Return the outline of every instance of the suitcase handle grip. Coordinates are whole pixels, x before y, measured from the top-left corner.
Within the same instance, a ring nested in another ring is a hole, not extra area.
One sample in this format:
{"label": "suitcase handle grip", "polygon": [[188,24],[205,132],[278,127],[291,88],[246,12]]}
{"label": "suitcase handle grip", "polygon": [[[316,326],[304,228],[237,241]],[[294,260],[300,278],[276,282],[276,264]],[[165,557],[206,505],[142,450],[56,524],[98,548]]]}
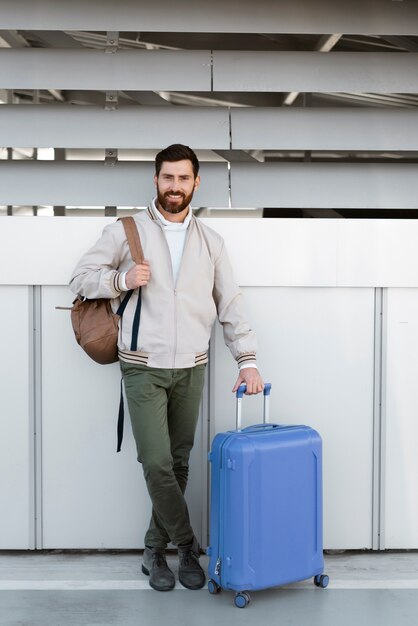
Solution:
{"label": "suitcase handle grip", "polygon": [[[241,399],[245,393],[247,389],[246,383],[242,383],[236,392],[236,397],[237,399]],[[271,383],[265,383],[263,391],[263,395],[265,396],[269,396],[271,392]]]}
{"label": "suitcase handle grip", "polygon": [[[242,399],[244,394],[247,388],[246,384],[241,384],[236,392],[236,429],[241,431]],[[271,383],[265,383],[263,391],[264,401],[264,412],[263,419],[264,423],[268,423],[269,419],[269,403],[271,388]]]}

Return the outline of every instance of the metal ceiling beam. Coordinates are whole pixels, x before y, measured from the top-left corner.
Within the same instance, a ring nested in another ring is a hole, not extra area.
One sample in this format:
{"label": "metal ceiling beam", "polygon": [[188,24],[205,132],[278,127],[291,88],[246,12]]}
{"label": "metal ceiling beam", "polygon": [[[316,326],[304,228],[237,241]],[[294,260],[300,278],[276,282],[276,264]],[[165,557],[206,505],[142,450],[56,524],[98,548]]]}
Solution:
{"label": "metal ceiling beam", "polygon": [[30,47],[30,44],[25,40],[23,36],[18,33],[17,31],[13,30],[5,31],[7,30],[0,30],[0,47],[11,48],[17,48]]}
{"label": "metal ceiling beam", "polygon": [[213,51],[213,91],[260,92],[276,92],[299,91],[303,92],[398,93],[414,94],[418,92],[418,53],[381,52],[344,52],[329,54],[318,52],[283,52]]}
{"label": "metal ceiling beam", "polygon": [[52,89],[48,89],[49,92],[53,97],[56,100],[63,102],[65,101],[65,99],[59,90]]}
{"label": "metal ceiling beam", "polygon": [[156,105],[161,106],[171,106],[171,103],[168,101],[158,93],[153,91],[127,91],[119,93],[123,93],[130,98],[135,102],[141,105],[150,106]]}
{"label": "metal ceiling beam", "polygon": [[[309,49],[303,43],[303,39],[299,37],[294,36],[252,33],[203,33],[199,32],[186,34],[179,32],[175,33],[160,32],[156,33],[140,33],[140,39],[130,40],[130,44],[144,45],[149,44],[158,47],[163,47],[174,49],[205,49],[232,50],[236,49],[255,50],[270,50]],[[316,36],[305,36],[305,41],[314,38]]]}
{"label": "metal ceiling beam", "polygon": [[0,27],[4,29],[87,30],[109,31],[114,29],[120,31],[160,32],[164,30],[172,32],[274,33],[315,34],[345,32],[354,34],[399,35],[418,34],[418,4],[412,0],[408,2],[369,0],[315,0],[257,0],[242,0],[238,3],[221,0],[194,0],[192,7],[189,0],[177,0],[174,11],[172,0],[141,0],[120,0],[116,2],[112,0],[63,0],[59,2],[48,0],[1,0]]}
{"label": "metal ceiling beam", "polygon": [[342,218],[343,216],[339,212],[332,209],[317,209],[309,208],[309,209],[303,209],[304,217],[321,218]]}
{"label": "metal ceiling beam", "polygon": [[[340,34],[325,35],[320,38],[314,48],[314,51],[321,52],[329,52],[338,42],[342,38],[342,33],[338,33]],[[287,94],[284,98],[283,105],[288,106],[292,105],[294,103],[300,92],[296,91],[292,91]]]}
{"label": "metal ceiling beam", "polygon": [[[340,150],[335,152],[323,151],[319,151],[311,152],[311,159],[309,162],[317,164],[338,163],[356,163],[387,164],[393,163],[400,164],[418,164],[418,156],[417,152],[407,152],[398,153],[386,151],[360,152],[351,151],[347,152]],[[288,151],[286,152],[270,150],[264,152],[264,162],[291,163],[299,163],[304,162],[305,151]]]}
{"label": "metal ceiling beam", "polygon": [[[9,48],[30,48],[29,42],[20,34],[15,31],[0,31],[0,47]],[[59,90],[53,89],[48,89],[49,93],[53,96],[54,100],[64,101],[64,97],[62,95]],[[37,97],[39,98],[39,93]]]}
{"label": "metal ceiling beam", "polygon": [[[129,48],[138,49],[149,49],[150,45],[158,49],[169,49],[171,50],[184,49],[184,46],[175,46],[167,45],[163,42],[160,43],[149,40],[144,40],[139,38],[140,32],[137,38],[133,39],[123,35],[123,33],[119,38],[119,44],[125,49]],[[85,46],[101,49],[106,46],[106,35],[95,31],[67,31],[77,41]],[[184,41],[184,34],[181,35]],[[178,34],[175,32],[174,36]]]}
{"label": "metal ceiling beam", "polygon": [[[63,90],[62,92],[67,102],[73,104],[86,104],[97,105],[103,107],[105,106],[106,95],[104,91],[81,90]],[[118,106],[135,106],[135,102],[123,92],[119,92],[119,99]]]}
{"label": "metal ceiling beam", "polygon": [[402,36],[398,36],[384,35],[382,39],[400,48],[402,48],[410,52],[418,52],[418,42],[408,37]]}
{"label": "metal ceiling beam", "polygon": [[[41,205],[64,206],[72,205],[91,206],[146,206],[155,190],[153,182],[154,162],[131,162],[121,161],[115,166],[106,166],[104,162],[82,161],[0,161],[0,205]],[[194,199],[194,206],[227,207],[229,203],[229,183],[227,162],[201,162],[201,175],[205,182],[196,192]]]}
{"label": "metal ceiling beam", "polygon": [[330,208],[336,210],[343,208],[379,208],[383,209],[408,208],[416,209],[418,204],[418,163],[341,163],[337,162],[319,163],[269,163],[241,163],[231,164],[231,206],[245,208],[263,207],[306,208]]}
{"label": "metal ceiling beam", "polygon": [[68,34],[61,31],[56,31],[34,30],[35,31],[30,31],[30,35],[37,39],[44,47],[61,48],[84,48],[83,44],[78,41]]}
{"label": "metal ceiling beam", "polygon": [[413,95],[395,94],[380,94],[366,93],[362,94],[356,93],[338,93],[328,92],[330,93],[319,94],[321,93],[314,94],[314,100],[330,101],[337,100],[341,102],[348,101],[369,106],[380,106],[384,107],[388,106],[397,107],[414,108],[418,106],[418,97]]}
{"label": "metal ceiling beam", "polygon": [[281,106],[281,95],[277,94],[261,93],[216,92],[188,92],[184,93],[170,91],[172,92],[163,92],[169,101],[175,104],[193,105],[214,106],[235,106],[239,107],[256,106]]}
{"label": "metal ceiling beam", "polygon": [[418,109],[411,109],[351,108],[271,107],[273,108],[235,108],[230,110],[231,128],[231,148],[241,150],[260,149],[267,150],[274,149],[295,151],[300,150],[314,150],[351,151],[418,150]]}
{"label": "metal ceiling beam", "polygon": [[339,48],[343,51],[366,51],[370,50],[377,51],[394,51],[396,48],[387,41],[383,40],[380,36],[371,35],[357,36],[344,34],[340,41],[340,44]]}
{"label": "metal ceiling beam", "polygon": [[109,91],[114,90],[132,90],[157,91],[174,89],[211,91],[211,51],[197,50],[190,51],[144,50],[119,50],[115,53],[106,53],[104,50],[33,48],[21,50],[13,49],[1,50],[2,62],[0,66],[0,87],[5,88],[92,89]]}
{"label": "metal ceiling beam", "polygon": [[242,163],[245,162],[259,162],[261,161],[251,154],[243,150],[214,150],[215,153],[230,162]]}
{"label": "metal ceiling beam", "polygon": [[26,146],[101,149],[109,147],[113,149],[154,149],[163,144],[186,143],[198,149],[211,149],[228,150],[230,146],[229,113],[227,108],[214,107],[134,106],[109,111],[103,110],[103,106],[32,106],[28,105],[19,107],[3,105],[0,109],[0,135],[4,144],[16,147]]}

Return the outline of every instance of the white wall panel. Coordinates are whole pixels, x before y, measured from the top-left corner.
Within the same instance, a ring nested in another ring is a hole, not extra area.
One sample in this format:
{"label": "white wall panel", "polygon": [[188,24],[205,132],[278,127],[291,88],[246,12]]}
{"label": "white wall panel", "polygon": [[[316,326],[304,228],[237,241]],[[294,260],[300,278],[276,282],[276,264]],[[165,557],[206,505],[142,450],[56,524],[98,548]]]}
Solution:
{"label": "white wall panel", "polygon": [[338,286],[347,286],[412,287],[418,286],[418,255],[417,246],[418,226],[415,220],[397,220],[349,219],[347,220],[338,220]]}
{"label": "white wall panel", "polygon": [[[337,289],[259,288],[253,287],[243,289],[250,320],[256,330],[259,344],[257,359],[264,380],[272,383],[270,418],[271,423],[293,424],[304,423],[317,429],[322,434],[324,449],[324,548],[370,548],[372,537],[372,468],[373,433],[374,289]],[[221,328],[218,324],[212,346],[211,387],[211,421],[212,433],[234,428],[235,420],[235,397],[231,391],[237,375],[235,363],[223,343]],[[244,398],[243,425],[262,422],[262,399],[258,398]]]}
{"label": "white wall panel", "polygon": [[333,163],[310,163],[231,163],[231,202],[233,207],[345,208],[418,208],[418,165],[414,164]]}
{"label": "white wall panel", "polygon": [[326,150],[418,150],[418,110],[410,109],[354,108],[322,108],[282,107],[276,108],[264,107],[252,107],[248,108],[231,108],[232,149]]}
{"label": "white wall panel", "polygon": [[[155,167],[153,162],[119,162],[114,165],[107,165],[103,162],[79,161],[0,161],[0,204],[9,205],[57,205],[106,206],[110,205],[127,206],[147,206],[150,200],[155,194],[153,179]],[[226,207],[229,202],[229,190],[227,163],[202,163],[201,174],[206,184],[199,188],[194,197],[194,206]]]}
{"label": "white wall panel", "polygon": [[328,220],[256,219],[215,218],[204,220],[207,225],[213,228],[224,237],[230,258],[240,285],[251,286],[277,285],[284,286],[335,286],[337,281],[337,220]]}
{"label": "white wall panel", "polygon": [[[272,417],[283,423],[306,422],[320,429],[325,441],[325,535],[327,548],[358,548],[371,546],[374,310],[374,287],[384,280],[401,281],[404,275],[414,289],[389,290],[386,391],[387,417],[385,484],[386,548],[415,547],[416,496],[414,487],[416,430],[414,425],[415,321],[418,305],[417,274],[407,268],[418,266],[415,230],[417,221],[349,220],[203,220],[224,235],[236,275],[244,290],[249,316],[259,338],[258,360],[263,376],[273,382]],[[74,342],[68,312],[54,309],[56,305],[68,306],[74,297],[66,287],[51,286],[66,283],[74,263],[113,218],[8,218],[0,223],[0,285],[8,280],[11,286],[0,288],[2,302],[13,303],[15,313],[11,319],[5,305],[2,345],[6,351],[1,378],[5,410],[0,421],[0,463],[6,464],[0,475],[1,497],[7,497],[9,518],[2,517],[8,547],[27,547],[34,527],[30,476],[34,469],[29,438],[29,327],[27,287],[12,283],[30,275],[35,284],[50,284],[42,289],[43,425],[43,534],[45,547],[140,547],[148,516],[147,501],[129,424],[122,454],[115,454],[119,379],[117,366],[101,367],[91,362]],[[215,430],[233,427],[235,401],[231,392],[237,370],[217,327],[212,345],[211,414]],[[199,430],[189,495],[193,503],[192,514],[196,528],[204,529],[204,508],[199,499],[205,488],[205,433]],[[254,399],[245,399],[244,420],[254,420],[260,404]],[[12,482],[8,482],[10,467],[15,469]]]}
{"label": "white wall panel", "polygon": [[213,51],[213,91],[238,91],[282,92],[295,91],[307,92],[404,93],[416,93],[418,89],[418,53],[405,54],[382,52],[298,52],[236,51]]}
{"label": "white wall panel", "polygon": [[221,0],[196,0],[191,4],[189,0],[177,0],[175,11],[170,0],[161,0],[157,3],[151,0],[120,0],[116,3],[111,0],[75,0],[57,3],[53,0],[18,0],[2,0],[2,10],[0,16],[0,28],[7,29],[90,30],[121,30],[147,32],[227,32],[318,34],[342,32],[356,34],[404,34],[409,35],[418,34],[418,8],[415,2],[382,2],[375,0],[321,0],[259,0],[256,4],[251,0],[240,0],[239,5]]}
{"label": "white wall panel", "polygon": [[384,466],[384,499],[385,549],[418,549],[418,491],[417,487],[418,471],[418,422],[417,417],[418,395],[417,375],[418,369],[418,289],[389,289],[387,296],[387,315],[386,336],[387,342],[385,388],[385,446],[386,454]]}
{"label": "white wall panel", "polygon": [[[42,288],[42,372],[43,415],[42,426],[42,452],[43,548],[141,548],[151,513],[149,498],[143,478],[141,465],[136,461],[136,449],[130,425],[129,414],[126,406],[125,434],[121,452],[116,454],[116,429],[119,400],[120,373],[118,365],[100,366],[91,361],[76,344],[71,326],[69,311],[56,310],[55,306],[67,303],[70,297],[66,287],[50,287]],[[192,461],[190,485],[188,491],[191,517],[197,534],[201,537],[204,494],[202,490],[202,426],[200,425],[196,440],[196,450]]]}
{"label": "white wall panel", "polygon": [[107,53],[103,50],[83,49],[49,49],[24,48],[20,49],[0,49],[0,88],[11,89],[21,88],[28,89],[50,89],[145,90],[175,91],[184,90],[211,91],[211,82],[210,53],[206,51],[128,50],[120,50],[115,53]]}
{"label": "white wall panel", "polygon": [[1,406],[0,419],[0,549],[24,549],[33,548],[34,534],[33,503],[33,478],[34,474],[33,455],[33,440],[31,434],[30,395],[31,391],[30,374],[30,314],[29,288],[24,286],[0,286],[0,344],[1,348],[0,373]]}
{"label": "white wall panel", "polygon": [[46,106],[30,105],[23,106],[3,105],[0,109],[0,135],[2,139],[2,145],[17,147],[116,148],[129,148],[154,149],[175,143],[191,144],[194,148],[229,149],[229,120],[228,109],[213,107],[187,107],[155,106],[127,107],[110,111],[94,106],[50,105]]}
{"label": "white wall panel", "polygon": [[[289,219],[201,218],[203,222],[218,232],[224,237],[239,285],[251,286],[386,287],[392,286],[418,287],[418,220],[330,219],[300,220]],[[72,270],[81,256],[99,237],[105,225],[112,222],[117,218],[105,217],[18,217],[2,217],[0,221],[0,284],[41,284],[46,285],[67,284]],[[26,262],[30,253],[30,263]]]}

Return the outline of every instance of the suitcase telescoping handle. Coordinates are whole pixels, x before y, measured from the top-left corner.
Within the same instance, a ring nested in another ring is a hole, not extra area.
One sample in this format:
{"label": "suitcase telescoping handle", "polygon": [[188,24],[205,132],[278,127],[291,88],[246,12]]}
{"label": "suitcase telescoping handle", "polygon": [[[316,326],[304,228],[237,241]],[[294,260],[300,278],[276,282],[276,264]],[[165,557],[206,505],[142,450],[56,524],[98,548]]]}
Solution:
{"label": "suitcase telescoping handle", "polygon": [[[241,431],[242,411],[242,400],[247,388],[245,384],[241,384],[236,392],[236,429]],[[268,424],[269,420],[269,403],[271,388],[271,383],[265,383],[263,393],[264,400],[263,407],[263,422]]]}

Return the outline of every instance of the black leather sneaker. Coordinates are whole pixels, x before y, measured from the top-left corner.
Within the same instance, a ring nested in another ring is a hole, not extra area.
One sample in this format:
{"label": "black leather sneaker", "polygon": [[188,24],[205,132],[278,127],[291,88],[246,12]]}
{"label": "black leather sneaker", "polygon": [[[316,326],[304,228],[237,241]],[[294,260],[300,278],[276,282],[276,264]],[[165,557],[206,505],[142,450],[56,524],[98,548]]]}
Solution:
{"label": "black leather sneaker", "polygon": [[199,557],[200,549],[197,541],[194,537],[193,543],[186,545],[178,545],[179,565],[179,580],[182,585],[188,589],[195,590],[201,589],[205,585],[206,579],[205,574],[199,563]]}
{"label": "black leather sneaker", "polygon": [[169,568],[165,556],[165,550],[158,548],[152,548],[146,547],[144,551],[142,565],[142,572],[150,577],[149,579],[149,583],[152,588],[158,591],[168,591],[173,589],[175,585],[175,578],[173,573]]}

